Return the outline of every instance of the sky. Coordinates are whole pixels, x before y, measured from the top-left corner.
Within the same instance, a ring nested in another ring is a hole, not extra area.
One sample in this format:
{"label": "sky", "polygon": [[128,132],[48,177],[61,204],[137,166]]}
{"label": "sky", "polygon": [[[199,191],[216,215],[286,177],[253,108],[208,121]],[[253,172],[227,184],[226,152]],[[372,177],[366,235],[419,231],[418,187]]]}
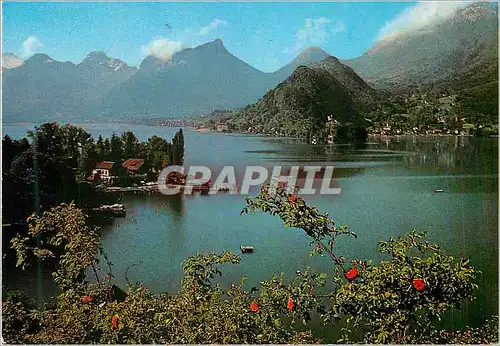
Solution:
{"label": "sky", "polygon": [[220,38],[229,52],[251,65],[265,72],[275,71],[292,60],[307,47],[316,46],[341,59],[355,58],[363,54],[377,41],[392,38],[450,15],[458,8],[465,6],[465,2],[442,1],[438,2],[390,2],[286,3],[217,3],[211,2],[157,3],[7,3],[3,2],[3,52],[13,53],[25,59],[35,53],[46,53],[55,60],[79,63],[89,52],[100,50],[133,66],[138,66],[147,55],[154,55],[165,60],[178,50],[199,45]]}

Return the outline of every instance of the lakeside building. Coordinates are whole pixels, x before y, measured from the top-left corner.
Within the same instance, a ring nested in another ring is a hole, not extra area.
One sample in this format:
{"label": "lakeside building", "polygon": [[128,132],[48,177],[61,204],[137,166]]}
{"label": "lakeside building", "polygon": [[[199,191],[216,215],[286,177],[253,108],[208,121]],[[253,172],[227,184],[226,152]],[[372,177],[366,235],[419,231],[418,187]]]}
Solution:
{"label": "lakeside building", "polygon": [[90,178],[91,181],[99,179],[102,179],[103,181],[110,182],[112,178],[112,176],[111,172],[115,163],[111,161],[104,161],[102,162],[98,162],[92,171],[92,174]]}
{"label": "lakeside building", "polygon": [[144,159],[139,159],[131,158],[126,160],[122,163],[122,167],[126,169],[129,174],[136,174],[145,173],[143,167],[144,169]]}

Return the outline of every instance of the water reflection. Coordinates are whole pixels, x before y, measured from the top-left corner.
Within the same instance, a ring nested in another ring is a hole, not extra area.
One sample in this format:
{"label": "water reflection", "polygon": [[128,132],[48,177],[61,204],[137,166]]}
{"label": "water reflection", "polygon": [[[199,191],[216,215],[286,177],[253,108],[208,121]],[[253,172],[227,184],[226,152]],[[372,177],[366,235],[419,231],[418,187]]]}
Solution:
{"label": "water reflection", "polygon": [[419,139],[415,137],[410,141],[402,139],[391,139],[386,145],[387,149],[417,153],[414,155],[404,156],[402,161],[410,167],[419,166],[423,168],[437,169],[449,172],[468,174],[490,174],[498,172],[497,154],[496,152],[498,145],[494,139],[488,138],[476,138],[455,136],[453,137]]}
{"label": "water reflection", "polygon": [[[242,175],[247,165],[281,166],[304,165],[335,165],[333,177],[342,189],[341,196],[311,196],[310,201],[322,211],[330,213],[339,224],[347,224],[360,235],[356,241],[339,244],[339,251],[350,258],[374,258],[376,245],[379,240],[406,233],[413,228],[428,230],[432,241],[438,242],[446,252],[456,256],[466,256],[482,272],[478,300],[456,326],[478,323],[498,311],[498,143],[496,138],[428,137],[373,138],[363,146],[341,145],[311,145],[288,139],[238,135],[204,134],[185,131],[187,165],[206,165],[217,171],[224,165],[234,165],[237,177]],[[175,292],[180,279],[180,263],[189,256],[202,251],[238,251],[241,244],[255,245],[255,254],[243,257],[241,264],[224,270],[223,280],[231,281],[247,274],[252,285],[268,278],[279,269],[291,274],[309,264],[315,270],[329,272],[332,266],[326,261],[307,257],[310,246],[308,239],[296,230],[284,228],[279,219],[264,215],[239,215],[244,203],[243,196],[234,195],[196,196],[130,196],[122,198],[127,210],[127,218],[115,220],[114,225],[103,230],[102,244],[113,262],[118,285],[124,285],[123,275],[128,265],[141,259],[142,265],[128,273],[132,281],[141,281],[157,292],[164,291]],[[142,139],[154,134],[169,137],[175,129],[133,127],[133,131]],[[444,193],[433,193],[434,189],[445,189]]]}
{"label": "water reflection", "polygon": [[162,196],[158,197],[163,201],[158,204],[157,213],[159,214],[161,208],[165,208],[172,217],[173,221],[177,223],[181,222],[184,216],[185,210],[185,204],[184,199],[186,196],[179,194],[178,195],[166,196]]}

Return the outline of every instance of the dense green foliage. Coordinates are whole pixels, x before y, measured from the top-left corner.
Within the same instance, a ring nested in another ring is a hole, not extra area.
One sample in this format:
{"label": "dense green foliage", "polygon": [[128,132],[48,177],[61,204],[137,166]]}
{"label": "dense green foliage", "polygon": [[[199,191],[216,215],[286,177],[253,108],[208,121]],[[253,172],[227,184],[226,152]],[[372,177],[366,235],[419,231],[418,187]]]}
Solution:
{"label": "dense green foliage", "polygon": [[[2,143],[3,166],[2,177],[2,224],[3,264],[6,269],[16,264],[15,252],[10,249],[10,239],[17,239],[19,252],[25,246],[24,252],[27,257],[34,255],[47,257],[52,265],[64,262],[55,249],[49,248],[49,252],[39,252],[37,243],[26,241],[26,237],[32,236],[34,231],[39,238],[42,234],[50,233],[54,231],[46,228],[35,231],[27,220],[32,213],[39,215],[62,203],[72,203],[91,217],[85,221],[88,225],[106,222],[92,210],[100,205],[117,203],[117,196],[98,189],[96,184],[91,183],[88,179],[97,162],[105,160],[115,160],[116,174],[125,177],[120,181],[124,184],[131,184],[130,176],[120,164],[127,158],[145,158],[144,169],[148,179],[156,179],[159,170],[169,164],[177,164],[183,162],[183,135],[181,129],[175,136],[175,143],[171,143],[155,135],[146,142],[140,142],[132,132],[126,132],[121,137],[117,135],[104,139],[100,136],[96,141],[83,129],[69,125],[62,126],[55,123],[46,123],[28,133],[28,138],[14,140],[8,136],[4,137]],[[68,221],[75,222],[72,215],[67,215]],[[138,180],[146,180],[141,175],[137,175]],[[80,229],[81,225],[74,223],[75,229]],[[47,244],[51,244],[57,241],[53,239]]]}
{"label": "dense green foliage", "polygon": [[[387,101],[397,103],[396,99],[400,89],[405,88],[418,98],[423,94],[439,96],[443,93],[456,96],[463,112],[457,116],[467,118],[467,123],[488,126],[498,124],[498,5],[491,3],[474,3],[458,11],[445,21],[435,23],[417,35],[412,33],[377,42],[373,48],[359,58],[343,62],[351,67],[377,89],[389,91],[393,95]],[[407,125],[412,127],[417,123],[418,113],[427,122],[435,121],[435,111],[424,112],[425,102],[420,102],[421,109],[410,109],[390,115],[405,113],[410,115],[410,119],[399,119],[402,128]],[[386,117],[385,122],[396,126],[390,117]],[[430,96],[426,101],[438,106]]]}
{"label": "dense green foliage", "polygon": [[78,175],[86,166],[85,161],[85,153],[82,149],[88,147],[91,142],[91,136],[82,129],[68,125],[62,126],[55,123],[46,123],[28,133],[28,139],[14,140],[7,136],[3,138],[2,144],[3,164],[2,176],[3,180],[3,223],[24,223],[28,215],[33,212],[48,208],[62,202],[69,202],[73,201],[80,206],[84,206],[90,192],[86,186],[79,184]]}
{"label": "dense green foliage", "polygon": [[127,159],[133,158],[136,159],[145,159],[144,167],[146,171],[152,169],[157,172],[167,165],[182,165],[184,158],[183,152],[184,146],[182,128],[173,136],[172,144],[159,136],[153,136],[146,142],[140,142],[133,133],[129,131],[125,132],[120,136],[113,134],[110,139],[103,139],[100,135],[95,143],[92,142],[86,149],[85,154],[90,167],[94,164],[101,161],[111,161],[120,164]]}
{"label": "dense green foliage", "polygon": [[[351,96],[348,91],[335,77],[331,72],[323,68],[314,69],[301,66],[288,78],[274,89],[270,91],[258,102],[239,111],[233,112],[228,122],[233,130],[253,132],[300,138],[320,143],[327,141],[329,136],[337,142],[361,140],[366,140],[366,134],[364,122],[357,112]],[[331,114],[336,122],[334,127],[328,126],[328,118]]]}
{"label": "dense green foliage", "polygon": [[87,209],[93,207],[93,199],[107,200],[102,196],[96,196],[96,192],[86,181],[98,161],[114,161],[119,174],[126,175],[120,164],[128,158],[145,159],[144,171],[158,171],[170,164],[182,164],[184,159],[184,142],[182,129],[176,133],[171,143],[155,135],[146,142],[140,142],[132,132],[125,132],[120,136],[113,134],[111,138],[104,139],[100,136],[95,141],[89,133],[78,127],[53,123],[46,123],[28,133],[28,138],[14,140],[8,136],[4,137],[2,142],[3,214],[3,223],[24,223],[30,213],[45,210],[60,203],[74,202],[77,206]]}
{"label": "dense green foliage", "polygon": [[17,256],[17,266],[24,268],[30,263],[30,259],[35,257],[41,260],[48,260],[56,264],[56,270],[53,274],[55,283],[63,290],[71,289],[75,285],[83,282],[85,269],[90,265],[94,266],[95,255],[99,247],[99,237],[96,231],[87,226],[85,215],[72,204],[62,204],[44,212],[38,219],[34,214],[27,219],[29,230],[27,237],[22,237],[19,233],[11,242]]}
{"label": "dense green foliage", "polygon": [[[279,343],[311,343],[320,342],[310,328],[310,321],[321,320],[324,324],[343,327],[342,342],[391,343],[444,343],[459,342],[480,343],[497,341],[498,320],[493,319],[480,328],[454,332],[438,330],[435,323],[449,308],[473,298],[475,271],[465,259],[457,260],[441,252],[438,246],[425,240],[423,233],[414,231],[407,235],[379,242],[379,252],[386,256],[378,265],[364,260],[347,261],[333,250],[341,235],[355,236],[347,227],[337,227],[332,219],[281,186],[274,190],[266,185],[255,199],[249,199],[242,213],[263,211],[280,217],[288,227],[303,229],[315,246],[312,253],[327,253],[334,262],[332,273],[314,273],[308,267],[289,280],[277,274],[249,290],[245,286],[246,277],[224,288],[216,278],[221,275],[220,266],[229,263],[237,265],[240,259],[230,252],[198,254],[182,262],[183,277],[179,291],[174,294],[162,293],[154,294],[141,284],[130,284],[126,298],[122,299],[113,294],[112,276],[106,276],[95,285],[81,281],[85,268],[96,263],[99,235],[86,227],[84,214],[72,205],[61,205],[40,216],[30,218],[30,234],[28,239],[14,240],[20,266],[28,265],[27,244],[44,240],[28,249],[40,259],[49,259],[53,253],[59,262],[54,275],[62,293],[53,302],[38,310],[19,294],[4,294],[3,309],[3,335],[6,342],[17,343]],[[325,287],[330,279],[333,288]]]}
{"label": "dense green foliage", "polygon": [[371,122],[370,131],[380,130],[389,126],[388,134],[423,133],[436,130],[440,133],[451,133],[466,131],[472,135],[490,134],[497,133],[498,126],[496,117],[497,111],[492,92],[489,86],[485,85],[477,88],[482,89],[486,88],[486,92],[480,92],[481,95],[469,94],[459,91],[455,92],[451,87],[439,86],[431,86],[420,88],[403,88],[386,93],[378,103],[364,114]]}

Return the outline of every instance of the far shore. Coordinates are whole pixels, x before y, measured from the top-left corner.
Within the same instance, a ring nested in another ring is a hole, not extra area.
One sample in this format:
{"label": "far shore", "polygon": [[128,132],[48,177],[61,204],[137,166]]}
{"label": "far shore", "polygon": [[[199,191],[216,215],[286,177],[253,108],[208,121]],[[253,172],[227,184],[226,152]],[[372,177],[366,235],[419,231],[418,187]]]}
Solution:
{"label": "far shore", "polygon": [[[288,138],[292,139],[295,137],[285,137],[275,136],[271,134],[240,131],[224,131],[220,132],[213,129],[203,127],[202,129],[192,125],[180,126],[171,126],[147,123],[138,123],[122,121],[106,122],[96,122],[88,121],[86,122],[65,122],[62,124],[71,124],[76,126],[81,125],[97,125],[102,124],[111,125],[115,124],[117,125],[140,126],[174,128],[181,128],[200,133],[234,134],[254,135],[259,136],[282,138]],[[392,134],[390,135],[373,133],[369,133],[367,138],[393,138],[416,137],[438,138],[441,137],[475,137],[474,135],[466,134],[428,134],[424,133],[420,134],[411,133],[405,134]],[[42,123],[21,122],[9,123],[2,122],[2,126],[38,126],[44,124]],[[487,136],[491,138],[498,138],[498,133]],[[300,139],[299,137],[294,139]]]}

